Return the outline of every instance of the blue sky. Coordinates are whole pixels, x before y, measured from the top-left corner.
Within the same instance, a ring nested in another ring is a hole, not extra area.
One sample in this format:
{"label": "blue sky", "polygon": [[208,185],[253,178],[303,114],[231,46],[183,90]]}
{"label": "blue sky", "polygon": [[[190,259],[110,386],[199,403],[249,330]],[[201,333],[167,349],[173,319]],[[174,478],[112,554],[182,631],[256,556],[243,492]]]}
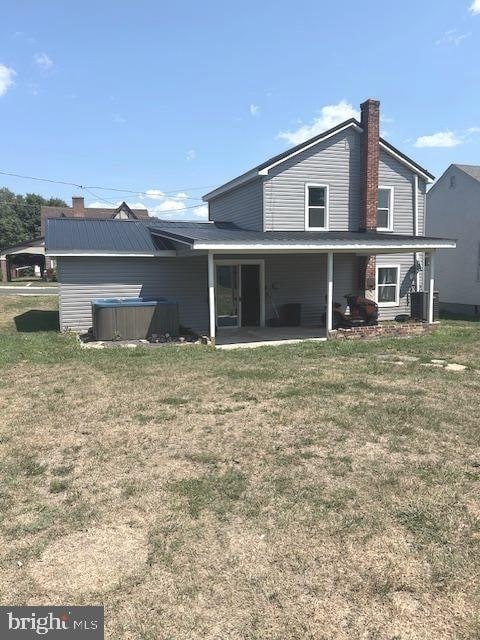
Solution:
{"label": "blue sky", "polygon": [[[480,164],[480,0],[326,2],[310,1],[178,2],[108,0],[79,2],[20,0],[3,5],[0,29],[0,170],[93,186],[116,187],[140,192],[132,194],[92,189],[84,194],[88,203],[125,200],[143,204],[163,217],[201,219],[205,211],[199,198],[203,193],[301,140],[352,114],[367,96],[382,100],[382,132],[391,142],[438,176],[452,162]],[[18,192],[33,191],[70,200],[76,188],[1,176],[0,184]]]}

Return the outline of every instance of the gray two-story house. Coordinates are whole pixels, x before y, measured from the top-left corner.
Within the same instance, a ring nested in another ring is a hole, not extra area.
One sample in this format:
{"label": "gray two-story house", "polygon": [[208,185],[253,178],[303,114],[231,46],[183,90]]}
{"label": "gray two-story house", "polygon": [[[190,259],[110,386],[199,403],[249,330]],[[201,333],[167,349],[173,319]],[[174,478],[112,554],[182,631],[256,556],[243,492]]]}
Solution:
{"label": "gray two-story house", "polygon": [[380,308],[380,320],[388,320],[408,311],[410,291],[423,288],[425,252],[430,253],[429,285],[431,292],[429,321],[433,321],[434,250],[456,246],[454,241],[424,237],[426,185],[434,176],[379,136],[379,102],[369,99],[361,105],[361,122],[351,119],[267,161],[203,196],[209,207],[209,222],[132,221],[61,219],[47,221],[47,253],[57,259],[60,288],[60,319],[62,329],[86,330],[91,326],[91,299],[124,296],[161,296],[178,300],[181,324],[218,341],[227,340],[247,327],[260,329],[279,323],[283,305],[296,305],[302,327],[311,327],[313,335],[325,335],[319,328],[326,315],[326,335],[332,327],[332,306],[335,301],[345,306],[345,294],[357,293],[376,300]]}
{"label": "gray two-story house", "polygon": [[437,259],[437,279],[441,296],[440,306],[445,311],[470,315],[480,315],[480,166],[474,165],[452,164],[436,182],[427,194],[428,213],[426,226],[429,233],[442,235],[447,234],[457,238],[457,252],[439,251]]}

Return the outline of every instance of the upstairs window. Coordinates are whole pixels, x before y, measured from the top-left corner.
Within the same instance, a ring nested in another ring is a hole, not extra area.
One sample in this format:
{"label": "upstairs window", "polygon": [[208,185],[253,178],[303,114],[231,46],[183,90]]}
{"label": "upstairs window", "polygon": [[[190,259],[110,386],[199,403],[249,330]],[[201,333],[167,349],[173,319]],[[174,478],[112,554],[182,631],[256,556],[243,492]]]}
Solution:
{"label": "upstairs window", "polygon": [[324,185],[319,185],[307,184],[305,198],[306,205],[305,218],[305,228],[308,230],[328,230],[328,186]]}
{"label": "upstairs window", "polygon": [[386,265],[384,266],[377,266],[377,282],[376,295],[379,306],[399,306],[400,272],[400,267],[397,265]]}
{"label": "upstairs window", "polygon": [[393,187],[379,187],[378,196],[377,221],[377,230],[382,231],[393,231]]}

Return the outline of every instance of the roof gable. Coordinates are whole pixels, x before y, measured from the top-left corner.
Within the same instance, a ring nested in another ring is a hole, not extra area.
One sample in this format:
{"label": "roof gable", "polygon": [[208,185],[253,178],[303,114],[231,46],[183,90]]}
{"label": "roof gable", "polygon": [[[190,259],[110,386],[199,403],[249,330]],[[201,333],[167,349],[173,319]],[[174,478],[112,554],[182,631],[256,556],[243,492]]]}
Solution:
{"label": "roof gable", "polygon": [[131,219],[136,219],[138,218],[134,211],[129,207],[125,201],[123,201],[117,209],[116,209],[111,217],[114,218],[118,219],[122,219],[122,213],[125,213],[125,217]]}
{"label": "roof gable", "polygon": [[[271,169],[311,147],[349,128],[351,128],[361,133],[363,130],[360,124],[355,118],[351,118],[322,133],[307,140],[273,157],[247,172],[228,182],[203,196],[203,200],[207,201],[259,176],[263,176],[267,175]],[[380,148],[393,156],[399,161],[409,167],[411,171],[419,175],[425,180],[430,181],[434,179],[433,175],[384,139],[379,139]]]}

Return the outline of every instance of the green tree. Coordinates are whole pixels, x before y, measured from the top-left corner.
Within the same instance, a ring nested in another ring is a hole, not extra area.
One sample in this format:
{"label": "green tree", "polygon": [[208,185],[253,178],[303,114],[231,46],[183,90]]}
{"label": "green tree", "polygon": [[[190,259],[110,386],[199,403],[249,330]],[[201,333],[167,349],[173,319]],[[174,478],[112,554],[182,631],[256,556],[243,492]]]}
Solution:
{"label": "green tree", "polygon": [[16,194],[6,188],[0,188],[0,249],[4,247],[30,240],[36,237],[40,236],[40,208],[42,205],[55,206],[67,206],[63,200],[56,198],[51,198],[47,199],[37,194],[29,193],[25,195]]}

